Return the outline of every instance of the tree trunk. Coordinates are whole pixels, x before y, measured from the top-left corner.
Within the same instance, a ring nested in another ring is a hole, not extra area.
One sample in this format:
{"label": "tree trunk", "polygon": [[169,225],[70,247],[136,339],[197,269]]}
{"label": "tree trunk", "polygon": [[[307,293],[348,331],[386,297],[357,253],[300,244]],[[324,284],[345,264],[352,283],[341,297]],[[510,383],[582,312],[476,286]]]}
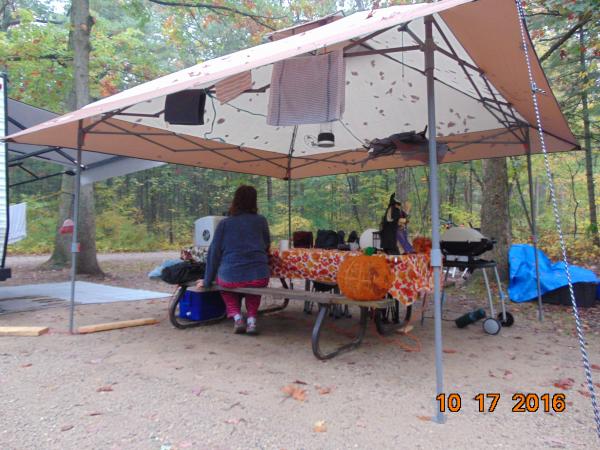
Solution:
{"label": "tree trunk", "polygon": [[[590,229],[592,236],[594,245],[600,246],[600,236],[598,227],[597,210],[597,206],[595,196],[595,190],[593,174],[592,148],[590,119],[588,99],[588,94],[586,89],[581,89],[582,110],[584,129],[584,139],[585,159],[588,199],[590,215]],[[580,46],[580,65],[581,71],[585,76],[583,81],[584,85],[588,84],[587,70],[585,56],[585,33],[582,27],[579,32]]]}
{"label": "tree trunk", "polygon": [[271,176],[266,178],[267,182],[267,214],[270,220],[273,220],[273,191],[272,180]]}
{"label": "tree trunk", "polygon": [[67,218],[72,218],[73,210],[73,177],[63,174],[61,182],[61,190],[62,194],[59,201],[59,214],[55,238],[54,249],[50,259],[43,265],[49,268],[62,268],[70,266],[70,261],[71,255],[70,251],[71,235],[69,234],[64,235],[59,233],[59,229]]}
{"label": "tree trunk", "polygon": [[[90,32],[94,22],[89,13],[89,0],[73,0],[71,6],[71,32],[69,38],[69,44],[73,52],[73,89],[70,101],[72,110],[78,109],[89,103],[89,66],[90,44]],[[80,197],[79,224],[79,239],[81,250],[78,256],[77,273],[83,273],[95,275],[103,274],[97,262],[95,238],[96,234],[94,192],[93,185],[81,186]],[[64,236],[57,233],[54,252],[47,264],[52,267],[66,267],[70,261],[70,235]],[[59,228],[67,215],[72,213],[72,195],[63,195],[59,207]],[[67,175],[63,175],[63,185],[67,192],[73,193],[73,180]]]}
{"label": "tree trunk", "polygon": [[508,176],[506,162],[505,158],[496,158],[483,161],[483,189],[481,213],[481,231],[485,236],[495,239],[497,242],[490,256],[498,263],[498,269],[501,279],[508,280],[508,250],[511,243],[509,207],[508,182]]}
{"label": "tree trunk", "polygon": [[351,205],[352,211],[358,227],[361,231],[363,227],[361,220],[359,209],[356,200],[356,194],[358,194],[359,187],[358,176],[356,175],[346,175],[346,179],[348,187],[348,194],[347,199]]}
{"label": "tree trunk", "polygon": [[0,1],[0,32],[7,32],[11,19],[12,19],[11,14],[11,2],[8,0]]}
{"label": "tree trunk", "polygon": [[408,194],[410,187],[410,168],[398,168],[395,170],[396,174],[396,200],[401,202],[404,206],[408,199]]}

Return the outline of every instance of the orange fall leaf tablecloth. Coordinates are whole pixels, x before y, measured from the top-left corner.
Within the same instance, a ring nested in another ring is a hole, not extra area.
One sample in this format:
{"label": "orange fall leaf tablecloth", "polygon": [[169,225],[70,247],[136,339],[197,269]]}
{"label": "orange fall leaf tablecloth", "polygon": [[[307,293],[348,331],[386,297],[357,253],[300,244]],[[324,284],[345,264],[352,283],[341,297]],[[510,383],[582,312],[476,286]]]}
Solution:
{"label": "orange fall leaf tablecloth", "polygon": [[[272,249],[269,256],[269,261],[272,276],[280,278],[305,279],[324,282],[336,283],[338,270],[341,263],[347,256],[361,254],[357,252],[331,250],[294,248],[289,250],[281,251],[277,249]],[[433,286],[433,274],[428,253],[418,253],[394,256],[388,255],[376,255],[376,257],[386,258],[388,264],[394,275],[394,283],[389,293],[392,297],[406,305],[411,304],[418,299],[419,291],[424,290],[431,290]]]}

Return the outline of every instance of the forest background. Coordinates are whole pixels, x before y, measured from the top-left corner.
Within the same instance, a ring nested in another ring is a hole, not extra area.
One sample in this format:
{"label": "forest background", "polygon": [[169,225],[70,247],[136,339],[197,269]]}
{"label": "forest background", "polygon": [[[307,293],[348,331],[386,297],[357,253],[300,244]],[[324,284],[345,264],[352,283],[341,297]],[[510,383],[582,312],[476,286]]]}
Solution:
{"label": "forest background", "polygon": [[[92,101],[169,73],[262,42],[266,33],[342,10],[347,13],[374,7],[371,1],[347,0],[313,2],[305,0],[254,0],[205,2],[165,0],[90,0],[90,31],[89,86]],[[585,151],[550,155],[559,206],[572,257],[587,263],[600,260],[594,186],[598,186],[600,123],[600,23],[598,0],[530,0],[526,2],[527,20],[540,59],[563,111]],[[154,169],[95,183],[96,243],[99,251],[146,251],[178,248],[192,244],[194,219],[226,211],[235,188],[242,183],[252,184],[259,190],[259,209],[269,220],[274,239],[287,237],[287,183],[282,180],[167,164]],[[0,0],[0,70],[8,73],[10,97],[59,113],[69,111],[73,93],[73,50],[70,44],[71,7],[79,1],[37,0]],[[398,196],[411,204],[411,235],[430,234],[427,167],[421,167],[299,180],[292,183],[292,230],[359,230],[378,226],[391,192],[398,191]],[[529,204],[525,158],[510,158],[500,162],[506,169],[508,207],[490,215],[486,210],[486,193],[497,180],[489,174],[498,169],[480,161],[446,164],[440,167],[441,216],[456,223],[480,225],[482,212],[485,220],[505,224],[514,243],[530,241],[529,221],[523,207]],[[60,220],[61,178],[53,178],[10,189],[11,203],[28,202],[28,238],[8,248],[11,253],[52,253]],[[554,257],[559,252],[548,185],[541,156],[532,157],[538,222],[541,246]],[[56,167],[41,161],[29,161],[26,166],[42,175],[56,172]],[[10,169],[11,184],[30,179],[30,175],[18,168]],[[383,7],[404,2],[374,2]]]}

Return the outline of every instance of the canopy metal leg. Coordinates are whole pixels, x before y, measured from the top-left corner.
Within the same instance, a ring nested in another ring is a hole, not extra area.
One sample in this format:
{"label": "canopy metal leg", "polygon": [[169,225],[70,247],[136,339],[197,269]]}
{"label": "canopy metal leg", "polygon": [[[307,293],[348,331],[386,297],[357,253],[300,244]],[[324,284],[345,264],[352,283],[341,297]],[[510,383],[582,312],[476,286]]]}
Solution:
{"label": "canopy metal leg", "polygon": [[[527,161],[528,181],[530,202],[531,220],[531,229],[532,241],[534,249],[534,253],[536,276],[538,307],[538,317],[539,321],[543,321],[543,308],[541,292],[540,278],[539,261],[537,239],[537,209],[534,205],[534,200],[532,176],[532,166],[530,145],[528,143],[527,148]],[[529,131],[527,137],[529,142]]]}
{"label": "canopy metal leg", "polygon": [[[444,392],[443,385],[442,331],[441,308],[441,291],[440,280],[442,261],[442,257],[440,249],[440,232],[437,154],[435,107],[434,84],[434,57],[435,45],[432,32],[433,16],[426,16],[424,20],[426,33],[425,48],[425,69],[427,84],[428,123],[429,137],[429,165],[430,173],[429,180],[431,212],[432,234],[431,264],[433,268],[434,288],[434,321],[435,343],[436,389],[436,396]],[[435,412],[436,422],[445,423],[445,417],[438,406]]]}
{"label": "canopy metal leg", "polygon": [[73,220],[74,224],[71,247],[71,271],[70,275],[71,279],[70,305],[69,322],[69,332],[73,335],[74,329],[75,290],[76,284],[77,258],[79,250],[78,236],[79,220],[79,207],[81,183],[82,159],[83,134],[82,123],[82,119],[78,123],[78,142],[77,155],[76,174],[74,194]]}
{"label": "canopy metal leg", "polygon": [[287,182],[288,186],[288,235],[288,239],[291,246],[292,236],[292,219],[291,202],[292,202],[291,195],[292,197],[291,188],[291,178],[288,178]]}

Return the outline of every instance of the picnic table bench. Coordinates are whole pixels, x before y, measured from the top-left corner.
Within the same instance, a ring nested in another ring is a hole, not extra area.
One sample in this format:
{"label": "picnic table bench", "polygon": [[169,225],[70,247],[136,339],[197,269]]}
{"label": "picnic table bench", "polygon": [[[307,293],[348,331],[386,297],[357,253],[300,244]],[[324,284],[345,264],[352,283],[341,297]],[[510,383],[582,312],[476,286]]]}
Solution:
{"label": "picnic table bench", "polygon": [[[376,301],[356,301],[339,294],[327,292],[315,292],[297,289],[290,289],[285,279],[281,279],[283,287],[247,288],[228,288],[227,291],[243,294],[252,294],[280,298],[284,301],[281,305],[260,310],[259,314],[263,315],[283,310],[288,306],[290,300],[309,301],[318,304],[319,308],[313,327],[311,337],[312,351],[316,358],[320,360],[331,359],[339,354],[356,348],[361,345],[367,330],[368,320],[371,314],[375,322],[378,333],[385,335],[389,334],[403,324],[399,323],[391,323],[386,320],[387,314],[387,309],[393,307],[395,301],[392,297]],[[322,330],[330,309],[336,305],[358,306],[360,310],[359,327],[357,334],[350,342],[340,346],[332,351],[324,352],[321,348],[320,343]],[[198,288],[193,283],[186,285],[182,285],[171,299],[169,307],[169,317],[172,324],[178,328],[187,328],[211,324],[219,322],[222,318],[205,321],[184,323],[180,320],[177,313],[178,304],[186,291],[206,292],[224,290],[218,286],[207,288]]]}

